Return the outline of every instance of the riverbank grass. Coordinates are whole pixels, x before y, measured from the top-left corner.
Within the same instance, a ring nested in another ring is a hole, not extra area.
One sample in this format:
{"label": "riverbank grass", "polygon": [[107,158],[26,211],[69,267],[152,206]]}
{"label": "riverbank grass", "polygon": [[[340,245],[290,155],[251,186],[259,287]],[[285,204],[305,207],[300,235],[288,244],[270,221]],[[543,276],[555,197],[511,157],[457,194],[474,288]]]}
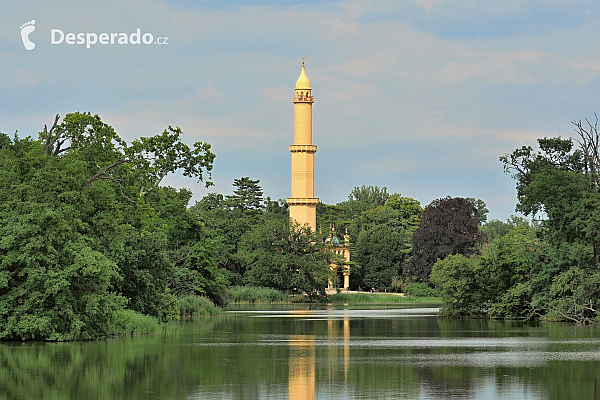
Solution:
{"label": "riverbank grass", "polygon": [[289,303],[289,295],[275,289],[263,287],[239,286],[234,286],[229,288],[227,292],[228,299],[230,303],[249,303],[253,304],[272,303]]}
{"label": "riverbank grass", "polygon": [[380,293],[367,293],[363,292],[357,293],[348,293],[340,292],[335,294],[328,296],[327,300],[335,304],[336,303],[361,304],[383,304],[406,303],[441,303],[441,299],[438,297],[424,297],[408,295],[402,296],[396,294]]}
{"label": "riverbank grass", "polygon": [[155,333],[162,327],[157,318],[138,313],[132,310],[125,309],[116,311],[113,316],[113,321],[110,328],[111,335],[131,335]]}
{"label": "riverbank grass", "polygon": [[205,297],[192,295],[189,295],[179,299],[179,305],[180,315],[188,317],[209,316],[218,315],[222,310],[216,306],[211,300]]}

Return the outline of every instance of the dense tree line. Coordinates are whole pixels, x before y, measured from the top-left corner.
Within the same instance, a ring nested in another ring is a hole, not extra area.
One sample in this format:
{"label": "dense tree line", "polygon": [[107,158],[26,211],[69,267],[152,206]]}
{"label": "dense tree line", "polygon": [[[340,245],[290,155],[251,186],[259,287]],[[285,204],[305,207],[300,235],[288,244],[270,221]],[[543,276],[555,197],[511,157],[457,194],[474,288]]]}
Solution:
{"label": "dense tree line", "polygon": [[539,151],[527,146],[501,157],[505,170],[516,178],[518,198],[517,211],[534,218],[534,224],[521,217],[488,221],[485,202],[471,198],[439,198],[423,208],[417,200],[376,186],[355,187],[344,202],[317,205],[317,232],[290,223],[286,202],[265,197],[258,181],[245,176],[233,181],[233,195],[210,193],[191,205],[192,192],[159,186],[164,177],[176,171],[209,185],[214,156],[208,143],[184,144],[181,129],[170,127],[160,134],[127,142],[95,114],[73,113],[43,129],[38,138],[0,135],[0,339],[39,339],[62,340],[94,338],[109,335],[117,318],[124,310],[165,321],[177,317],[179,300],[189,295],[204,295],[220,306],[227,302],[227,287],[234,285],[262,286],[311,297],[322,296],[329,281],[340,283],[328,265],[344,265],[343,259],[331,250],[338,242],[351,245],[351,288],[371,288],[397,292],[409,287],[436,291],[444,299],[442,314],[460,317],[541,318],[589,323],[595,321],[600,293],[600,177],[600,140],[595,125],[577,123],[579,139],[539,139]]}
{"label": "dense tree line", "polygon": [[[210,182],[210,172],[214,156],[208,144],[199,142],[190,147],[181,140],[181,130],[170,127],[160,135],[138,138],[130,144],[121,139],[111,127],[89,113],[67,114],[61,124],[58,116],[50,129],[45,128],[38,139],[0,135],[0,339],[84,339],[107,335],[117,312],[126,308],[162,319],[168,319],[173,312],[174,299],[169,290],[169,282],[177,272],[170,253],[173,236],[162,217],[161,206],[171,207],[168,200],[159,205],[160,197],[186,197],[187,193],[168,193],[158,185],[167,174],[180,170],[187,176]],[[201,239],[196,235],[190,243]]]}
{"label": "dense tree line", "polygon": [[183,142],[181,129],[170,127],[160,134],[127,142],[97,116],[89,113],[72,113],[60,121],[58,115],[50,128],[45,127],[38,138],[0,135],[0,339],[69,340],[98,338],[113,333],[116,325],[132,312],[165,321],[178,317],[178,300],[190,295],[206,296],[221,306],[226,303],[226,288],[232,284],[253,284],[314,296],[323,292],[330,274],[328,266],[336,257],[324,251],[324,243],[317,234],[289,224],[284,202],[264,199],[258,182],[246,177],[234,181],[234,195],[211,194],[190,207],[191,191],[159,186],[164,177],[176,171],[209,185],[214,156],[208,143],[197,142],[191,147]]}
{"label": "dense tree line", "polygon": [[548,138],[538,139],[538,151],[527,145],[501,157],[506,172],[511,174],[517,183],[518,211],[535,219],[533,226],[516,218],[505,224],[492,221],[483,228],[494,241],[482,249],[481,254],[470,257],[455,255],[436,262],[430,277],[444,298],[444,313],[451,316],[487,316],[505,318],[542,319],[583,323],[597,322],[600,293],[600,179],[599,175],[600,157],[600,138],[595,120],[595,124],[575,122],[578,135],[576,139]]}
{"label": "dense tree line", "polygon": [[316,232],[311,232],[309,228],[291,225],[289,220],[287,206],[283,200],[274,201],[269,198],[264,199],[259,180],[253,180],[247,177],[234,180],[234,194],[229,196],[213,193],[207,195],[190,208],[191,214],[201,220],[206,233],[216,241],[215,254],[218,267],[227,274],[228,280],[231,284],[269,287],[290,293],[303,293],[311,297],[323,294],[330,276],[329,265],[336,256],[325,251],[323,238]]}
{"label": "dense tree line", "polygon": [[183,142],[179,128],[169,127],[159,135],[138,138],[128,143],[98,116],[87,113],[73,113],[45,128],[37,138],[0,135],[0,330],[0,339],[40,339],[63,340],[94,338],[111,334],[116,319],[126,310],[165,321],[176,317],[178,300],[190,295],[204,295],[220,306],[226,304],[226,289],[232,285],[264,286],[291,293],[320,296],[330,280],[337,283],[329,265],[344,265],[342,257],[331,251],[332,242],[324,239],[344,236],[352,246],[352,287],[372,287],[382,290],[401,290],[404,283],[420,279],[423,273],[411,273],[407,266],[414,253],[414,233],[419,227],[423,210],[418,201],[376,186],[355,187],[346,201],[334,205],[320,204],[318,208],[318,230],[312,233],[307,227],[291,226],[285,201],[265,198],[258,181],[245,177],[233,180],[233,195],[210,193],[191,206],[192,192],[159,186],[165,176],[176,171],[210,185],[210,173],[214,157],[209,144],[199,142],[190,147]]}

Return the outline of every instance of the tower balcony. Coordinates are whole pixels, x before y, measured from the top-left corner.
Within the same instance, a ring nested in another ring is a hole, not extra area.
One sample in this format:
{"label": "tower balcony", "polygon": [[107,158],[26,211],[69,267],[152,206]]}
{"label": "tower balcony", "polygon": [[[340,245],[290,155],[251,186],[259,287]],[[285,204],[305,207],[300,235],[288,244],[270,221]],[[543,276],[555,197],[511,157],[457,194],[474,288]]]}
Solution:
{"label": "tower balcony", "polygon": [[293,103],[314,103],[314,96],[295,96],[293,99]]}
{"label": "tower balcony", "polygon": [[317,198],[288,198],[287,197],[286,202],[289,206],[315,206],[319,204],[319,199]]}
{"label": "tower balcony", "polygon": [[292,153],[307,153],[312,154],[316,153],[317,149],[317,145],[290,145],[288,150]]}

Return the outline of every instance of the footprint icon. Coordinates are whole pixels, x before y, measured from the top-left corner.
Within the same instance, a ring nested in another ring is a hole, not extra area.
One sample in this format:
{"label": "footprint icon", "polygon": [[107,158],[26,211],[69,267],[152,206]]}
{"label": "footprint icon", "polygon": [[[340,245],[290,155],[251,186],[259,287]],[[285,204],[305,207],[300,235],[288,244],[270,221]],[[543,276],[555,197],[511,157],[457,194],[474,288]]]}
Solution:
{"label": "footprint icon", "polygon": [[24,24],[20,27],[21,31],[21,35],[24,47],[27,49],[25,50],[31,50],[35,48],[35,43],[29,40],[29,34],[35,30],[35,20],[31,20],[31,21]]}

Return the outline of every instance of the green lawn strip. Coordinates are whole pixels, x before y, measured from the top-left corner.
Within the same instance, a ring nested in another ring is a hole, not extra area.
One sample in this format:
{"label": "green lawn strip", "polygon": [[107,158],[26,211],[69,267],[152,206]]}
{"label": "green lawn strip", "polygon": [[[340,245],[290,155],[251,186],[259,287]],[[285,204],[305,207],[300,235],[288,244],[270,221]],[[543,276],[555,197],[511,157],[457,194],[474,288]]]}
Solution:
{"label": "green lawn strip", "polygon": [[371,303],[385,304],[396,303],[441,303],[441,299],[437,297],[432,297],[402,296],[394,294],[382,293],[346,293],[340,292],[328,297],[331,302],[336,303],[368,304]]}

